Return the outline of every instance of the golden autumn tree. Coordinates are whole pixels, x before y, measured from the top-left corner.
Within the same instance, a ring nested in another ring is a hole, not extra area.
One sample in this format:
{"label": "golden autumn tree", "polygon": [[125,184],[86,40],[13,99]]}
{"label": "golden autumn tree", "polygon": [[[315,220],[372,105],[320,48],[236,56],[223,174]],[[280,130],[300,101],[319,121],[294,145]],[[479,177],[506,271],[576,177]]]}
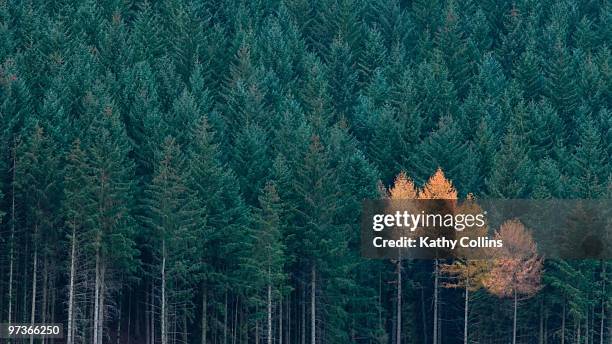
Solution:
{"label": "golden autumn tree", "polygon": [[416,199],[418,195],[417,189],[413,181],[408,177],[404,171],[401,171],[396,177],[393,186],[388,190],[389,198],[393,200],[397,200]]}
{"label": "golden autumn tree", "polygon": [[455,200],[459,197],[457,191],[450,180],[445,177],[444,173],[439,166],[435,173],[429,178],[427,182],[423,187],[419,195],[419,199],[427,199],[450,200]]}
{"label": "golden autumn tree", "polygon": [[[429,179],[418,194],[418,198],[424,200],[445,200],[449,201],[440,203],[447,209],[440,209],[445,212],[454,213],[458,194],[451,181],[446,178],[442,170],[439,166],[436,171]],[[433,343],[437,343],[438,337],[438,308],[439,304],[438,293],[440,272],[439,265],[439,260],[435,258],[434,269],[434,289],[433,336]]]}
{"label": "golden autumn tree", "polygon": [[[418,192],[413,181],[402,170],[396,177],[393,184],[386,193],[388,199],[390,199],[388,212],[393,213],[402,206],[401,200],[412,200],[418,198]],[[398,258],[396,262],[397,285],[396,300],[396,324],[395,343],[401,344],[402,322],[402,265],[401,248],[398,252]]]}
{"label": "golden autumn tree", "polygon": [[502,224],[499,230],[496,234],[496,239],[502,240],[503,246],[499,252],[499,256],[493,261],[491,270],[483,284],[489,292],[500,297],[512,297],[514,303],[513,318],[512,344],[516,344],[518,296],[529,297],[534,296],[540,288],[541,276],[543,264],[542,258],[538,256],[537,247],[530,233],[520,221],[516,220],[509,220]]}

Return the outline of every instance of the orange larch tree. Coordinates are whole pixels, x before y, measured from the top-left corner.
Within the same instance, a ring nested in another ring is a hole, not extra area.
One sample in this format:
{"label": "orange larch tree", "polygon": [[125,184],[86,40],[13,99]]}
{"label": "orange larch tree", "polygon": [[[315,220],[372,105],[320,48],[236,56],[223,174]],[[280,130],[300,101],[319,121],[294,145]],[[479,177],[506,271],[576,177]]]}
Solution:
{"label": "orange larch tree", "polygon": [[[397,201],[403,200],[418,199],[418,192],[413,181],[408,177],[404,171],[401,171],[395,178],[393,186],[389,188],[387,195],[388,199],[395,202],[389,202],[389,213],[393,213],[395,209],[391,209],[397,205]],[[397,283],[396,304],[396,324],[395,343],[401,344],[402,322],[402,267],[401,248],[398,252],[399,252],[396,264]]]}
{"label": "orange larch tree", "polygon": [[519,295],[525,297],[530,297],[536,294],[540,287],[543,259],[537,254],[537,247],[530,233],[520,221],[516,220],[509,220],[500,226],[499,230],[496,234],[496,239],[502,240],[503,246],[499,252],[499,256],[493,261],[491,270],[483,284],[489,292],[500,297],[512,297],[514,302],[512,344],[516,344],[517,314],[518,299]]}
{"label": "orange larch tree", "polygon": [[[441,168],[439,166],[435,173],[431,176],[418,195],[419,199],[428,200],[448,200],[451,202],[444,204],[450,207],[446,211],[454,212],[458,193],[451,181],[446,178]],[[439,279],[440,275],[439,260],[435,258],[434,271],[434,293],[433,332],[433,343],[437,343],[438,337],[438,307],[439,303],[438,296]]]}

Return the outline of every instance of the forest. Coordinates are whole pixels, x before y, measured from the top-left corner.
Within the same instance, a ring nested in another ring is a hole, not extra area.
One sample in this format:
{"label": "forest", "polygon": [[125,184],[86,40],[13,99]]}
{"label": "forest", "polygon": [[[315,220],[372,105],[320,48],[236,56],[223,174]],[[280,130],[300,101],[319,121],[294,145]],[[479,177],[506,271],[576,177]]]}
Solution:
{"label": "forest", "polygon": [[[612,1],[606,0],[64,0],[1,0],[0,11],[0,323],[62,323],[65,339],[0,339],[0,343],[137,344],[450,344],[454,343],[591,344],[612,343],[612,268],[606,260],[542,259],[534,245],[525,242],[521,261],[478,261],[366,259],[360,255],[359,218],[363,199],[386,199],[612,199]],[[529,229],[510,221],[497,234],[519,239]]]}

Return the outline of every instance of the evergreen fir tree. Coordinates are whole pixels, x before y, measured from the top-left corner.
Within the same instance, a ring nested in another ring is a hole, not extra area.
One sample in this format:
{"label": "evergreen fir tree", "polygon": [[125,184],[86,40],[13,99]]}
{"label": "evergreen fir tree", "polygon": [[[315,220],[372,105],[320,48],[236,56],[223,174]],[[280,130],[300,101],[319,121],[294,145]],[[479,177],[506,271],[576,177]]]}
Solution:
{"label": "evergreen fir tree", "polygon": [[495,156],[493,161],[493,165],[490,176],[485,181],[487,188],[487,194],[492,197],[513,199],[526,197],[530,193],[532,173],[532,163],[529,157],[524,143],[513,129],[509,129],[504,136],[502,144]]}

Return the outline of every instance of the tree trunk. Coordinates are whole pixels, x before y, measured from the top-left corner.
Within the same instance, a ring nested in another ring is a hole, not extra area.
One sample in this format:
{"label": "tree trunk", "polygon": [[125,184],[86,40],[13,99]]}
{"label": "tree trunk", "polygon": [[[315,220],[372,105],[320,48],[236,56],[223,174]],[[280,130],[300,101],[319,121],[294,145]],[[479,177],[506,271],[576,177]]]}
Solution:
{"label": "tree trunk", "polygon": [[99,248],[96,248],[96,255],[95,280],[94,303],[94,315],[93,338],[93,344],[100,344],[98,341],[98,330],[99,314],[100,303],[99,305],[100,297],[100,253]]}
{"label": "tree trunk", "polygon": [[272,344],[272,288],[270,284],[268,284],[267,291],[267,344]]}
{"label": "tree trunk", "polygon": [[278,344],[282,344],[283,342],[283,298],[281,294],[279,302],[279,331],[278,329],[279,336],[279,340]]}
{"label": "tree trunk", "polygon": [[539,344],[543,344],[544,342],[544,312],[543,299],[540,299],[540,303],[539,322]]}
{"label": "tree trunk", "polygon": [[[31,315],[30,322],[32,326],[35,322],[36,305],[37,285],[37,257],[38,251],[36,243],[35,245],[33,263],[32,287],[32,294],[31,311]],[[30,337],[30,344],[33,344],[34,340],[34,336],[32,334]]]}
{"label": "tree trunk", "polygon": [[150,344],[154,344],[156,343],[155,334],[156,336],[155,325],[155,290],[154,283],[152,280],[151,285],[151,289],[150,293],[151,297],[151,314],[149,319],[150,323],[150,336],[149,336],[151,341]]}
{"label": "tree trunk", "polygon": [[562,315],[561,336],[561,344],[565,344],[565,336],[566,318],[566,303],[565,298],[563,302]]}
{"label": "tree trunk", "polygon": [[468,322],[469,302],[469,278],[466,283],[464,301],[464,344],[468,344]]}
{"label": "tree trunk", "polygon": [[306,283],[302,283],[302,288],[301,309],[300,330],[301,331],[300,336],[301,334],[301,344],[306,344]]}
{"label": "tree trunk", "polygon": [[[16,166],[16,148],[13,151],[12,184],[11,207],[11,228],[10,251],[9,274],[8,308],[8,324],[11,325],[12,324],[13,302],[13,289],[14,267],[14,262],[15,258],[14,256],[15,234],[15,225],[16,221],[15,216],[16,212],[15,197],[15,188]],[[13,341],[9,338],[8,343],[10,343]]]}
{"label": "tree trunk", "polygon": [[428,343],[427,328],[427,321],[425,307],[425,300],[424,289],[422,285],[420,289],[421,291],[421,307],[423,332],[424,343]]}
{"label": "tree trunk", "polygon": [[605,310],[605,302],[606,296],[605,298],[606,282],[606,263],[605,261],[601,261],[602,267],[602,295],[601,302],[600,323],[600,328],[599,332],[600,336],[600,344],[604,344],[604,332]]}
{"label": "tree trunk", "polygon": [[225,292],[224,315],[224,322],[223,339],[223,343],[226,344],[227,344],[227,340],[228,320],[228,293],[226,288]]}
{"label": "tree trunk", "polygon": [[68,312],[67,335],[67,344],[73,344],[74,340],[74,297],[75,293],[74,290],[75,280],[76,250],[76,225],[77,224],[73,223],[71,238],[71,249],[70,266],[69,289]]}
{"label": "tree trunk", "polygon": [[438,295],[439,273],[439,264],[437,259],[435,260],[434,283],[434,299],[433,322],[433,344],[438,344]]}
{"label": "tree trunk", "polygon": [[166,270],[165,272],[166,264],[166,255],[165,240],[162,240],[162,256],[161,279],[161,314],[160,318],[161,334],[161,344],[168,344],[167,327],[168,326],[166,294]]}
{"label": "tree trunk", "polygon": [[512,344],[516,344],[517,321],[517,304],[518,300],[516,288],[515,287],[514,294],[514,303],[513,322],[512,340]]}
{"label": "tree trunk", "polygon": [[103,344],[104,328],[104,319],[105,313],[104,309],[105,301],[106,284],[105,277],[105,272],[106,272],[104,264],[102,262],[100,270],[100,289],[99,298],[100,296],[99,307],[98,328],[98,343]]}
{"label": "tree trunk", "polygon": [[205,286],[203,284],[202,291],[202,315],[201,313],[202,321],[202,329],[201,344],[207,344],[207,291]]}
{"label": "tree trunk", "polygon": [[311,305],[311,344],[316,344],[316,269],[313,264],[311,272]]}
{"label": "tree trunk", "polygon": [[402,314],[402,268],[401,259],[398,259],[396,270],[397,280],[396,303],[396,344],[401,344]]}

